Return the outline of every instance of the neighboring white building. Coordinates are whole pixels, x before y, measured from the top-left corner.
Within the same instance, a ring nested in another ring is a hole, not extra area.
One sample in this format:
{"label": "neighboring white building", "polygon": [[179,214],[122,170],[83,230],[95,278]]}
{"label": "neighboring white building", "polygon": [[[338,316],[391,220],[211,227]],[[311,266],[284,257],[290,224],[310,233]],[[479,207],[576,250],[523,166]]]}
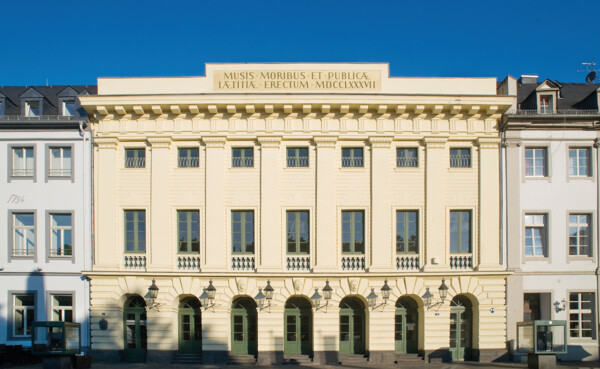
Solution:
{"label": "neighboring white building", "polygon": [[[600,112],[598,108],[600,93],[599,85],[553,82],[548,80],[539,83],[536,76],[523,76],[518,81],[509,76],[500,86],[500,93],[517,95],[516,105],[505,114],[502,126],[503,142],[504,199],[505,219],[504,238],[507,251],[507,269],[512,273],[507,280],[507,340],[516,340],[516,322],[530,320],[566,320],[568,333],[568,354],[559,356],[564,360],[598,360],[597,314],[598,298],[598,164],[598,145]],[[515,353],[515,361],[521,357]]]}
{"label": "neighboring white building", "polygon": [[4,169],[0,170],[0,190],[2,207],[0,217],[5,246],[0,253],[0,344],[31,346],[31,325],[32,321],[57,320],[81,323],[82,347],[89,347],[89,283],[82,275],[82,270],[91,268],[91,137],[87,127],[87,114],[79,106],[77,96],[96,92],[96,86],[21,86],[17,87],[0,87],[0,162]]}

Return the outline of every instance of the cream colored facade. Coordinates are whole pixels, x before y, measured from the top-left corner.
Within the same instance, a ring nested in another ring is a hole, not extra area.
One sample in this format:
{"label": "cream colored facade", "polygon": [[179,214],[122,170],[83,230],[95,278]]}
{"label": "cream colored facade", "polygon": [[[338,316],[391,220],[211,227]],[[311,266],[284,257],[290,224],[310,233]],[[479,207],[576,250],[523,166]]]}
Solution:
{"label": "cream colored facade", "polygon": [[[92,350],[116,356],[125,349],[124,304],[133,294],[145,297],[154,278],[159,289],[158,306],[147,310],[147,360],[170,361],[180,339],[179,306],[182,297],[201,295],[211,279],[217,291],[213,306],[202,307],[202,353],[205,361],[223,361],[232,351],[232,301],[239,296],[255,297],[269,280],[275,292],[269,307],[257,310],[257,354],[259,363],[281,362],[285,357],[284,307],[291,296],[310,297],[328,281],[334,292],[330,301],[312,309],[311,355],[316,362],[344,361],[340,348],[340,300],[353,295],[365,305],[364,354],[373,362],[395,361],[395,301],[409,295],[418,306],[418,350],[426,359],[449,355],[451,300],[461,294],[473,305],[471,359],[490,360],[504,354],[506,334],[506,278],[500,248],[499,159],[498,119],[515,97],[497,96],[495,78],[390,78],[387,64],[207,64],[205,77],[165,78],[99,78],[98,95],[79,98],[91,117],[95,145],[94,156],[95,249],[93,269],[86,274],[91,278]],[[293,210],[309,211],[309,255],[286,254],[286,213]],[[200,251],[196,254],[178,254],[177,210],[198,210],[200,221]],[[237,255],[232,252],[232,210],[254,211],[254,254]],[[418,254],[396,253],[396,212],[402,210],[418,211]],[[342,213],[348,209],[364,213],[364,254],[342,253]],[[132,209],[145,211],[145,253],[125,253],[124,213]],[[458,254],[450,252],[450,215],[453,210],[469,211],[471,252]],[[308,147],[308,167],[288,167],[286,148]],[[254,165],[244,168],[232,167],[232,148],[252,148]],[[397,167],[396,148],[416,148],[418,155],[418,167]],[[179,148],[198,148],[199,167],[178,168]],[[145,153],[145,168],[125,168],[125,149],[142,148]],[[343,148],[362,148],[364,166],[346,167],[342,161]],[[452,148],[470,149],[470,166],[461,168],[450,167]],[[438,290],[443,278],[449,289],[447,298],[440,302]],[[392,294],[385,304],[380,290],[387,279]],[[428,288],[434,296],[431,306],[424,305],[423,297]],[[373,288],[378,297],[373,309],[366,300]]]}

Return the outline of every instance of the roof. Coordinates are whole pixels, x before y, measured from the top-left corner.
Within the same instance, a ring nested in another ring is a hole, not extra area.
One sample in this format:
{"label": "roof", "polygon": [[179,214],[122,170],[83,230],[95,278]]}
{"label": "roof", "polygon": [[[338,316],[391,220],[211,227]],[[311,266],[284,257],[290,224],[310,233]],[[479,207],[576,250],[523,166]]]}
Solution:
{"label": "roof", "polygon": [[[26,92],[28,95],[40,93],[43,97],[42,115],[59,115],[59,98],[66,96],[73,95],[73,91],[78,95],[97,94],[97,85],[59,85],[57,86],[0,86],[0,99],[4,98],[5,102],[4,115],[24,115],[21,111],[22,103],[21,105],[22,97]],[[77,109],[81,116],[86,116],[84,109]]]}
{"label": "roof", "polygon": [[[600,86],[599,84],[573,83],[564,83],[548,81],[550,84],[559,88],[558,100],[556,103],[557,110],[570,109],[592,110],[598,109],[597,91]],[[517,84],[517,104],[520,109],[537,109],[536,100],[536,88],[547,81],[535,83],[522,83],[520,79]]]}

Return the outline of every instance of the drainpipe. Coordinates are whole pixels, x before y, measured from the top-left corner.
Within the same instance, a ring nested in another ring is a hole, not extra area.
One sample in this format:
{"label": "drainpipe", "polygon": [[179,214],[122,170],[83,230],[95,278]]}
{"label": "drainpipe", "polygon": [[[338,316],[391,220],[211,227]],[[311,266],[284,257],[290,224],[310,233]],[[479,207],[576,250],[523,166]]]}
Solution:
{"label": "drainpipe", "polygon": [[[596,253],[596,265],[597,263],[596,272],[597,281],[596,290],[596,320],[597,328],[600,328],[600,324],[597,323],[600,322],[600,313],[599,309],[600,305],[600,267],[599,263],[600,253],[600,240],[598,236],[600,228],[600,185],[599,181],[600,175],[600,160],[598,147],[600,146],[600,139],[596,138],[593,146],[596,152],[596,188],[597,192],[596,199],[597,203],[596,214],[596,221],[597,225],[596,230],[596,240],[597,238],[596,244],[597,248]],[[595,333],[598,334],[598,331]],[[600,352],[600,346],[599,349]]]}

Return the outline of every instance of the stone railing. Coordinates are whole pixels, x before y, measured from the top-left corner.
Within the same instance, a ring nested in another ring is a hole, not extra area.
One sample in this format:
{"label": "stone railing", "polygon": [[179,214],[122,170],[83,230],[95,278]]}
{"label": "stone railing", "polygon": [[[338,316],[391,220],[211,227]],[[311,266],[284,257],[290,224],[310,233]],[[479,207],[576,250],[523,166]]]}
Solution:
{"label": "stone railing", "polygon": [[146,255],[137,255],[134,254],[130,255],[124,255],[124,267],[127,269],[145,269],[146,267]]}
{"label": "stone railing", "polygon": [[245,271],[254,271],[255,267],[255,259],[254,255],[250,255],[246,256],[233,256],[231,260],[231,266],[232,270]]}
{"label": "stone railing", "polygon": [[182,255],[177,257],[177,268],[180,270],[199,270],[200,268],[200,257],[198,256],[188,256]]}
{"label": "stone railing", "polygon": [[397,256],[396,259],[396,264],[397,270],[406,271],[418,271],[420,268],[419,260],[419,256],[417,255],[405,255],[403,256]]}
{"label": "stone railing", "polygon": [[310,256],[306,255],[307,256],[294,255],[296,256],[287,256],[287,270],[290,271],[309,271],[310,269]]}
{"label": "stone railing", "polygon": [[341,260],[342,270],[349,270],[354,271],[361,270],[365,270],[365,258],[364,254],[359,256],[343,256]]}
{"label": "stone railing", "polygon": [[455,254],[450,256],[450,268],[453,269],[472,269],[473,267],[473,255],[471,254]]}

